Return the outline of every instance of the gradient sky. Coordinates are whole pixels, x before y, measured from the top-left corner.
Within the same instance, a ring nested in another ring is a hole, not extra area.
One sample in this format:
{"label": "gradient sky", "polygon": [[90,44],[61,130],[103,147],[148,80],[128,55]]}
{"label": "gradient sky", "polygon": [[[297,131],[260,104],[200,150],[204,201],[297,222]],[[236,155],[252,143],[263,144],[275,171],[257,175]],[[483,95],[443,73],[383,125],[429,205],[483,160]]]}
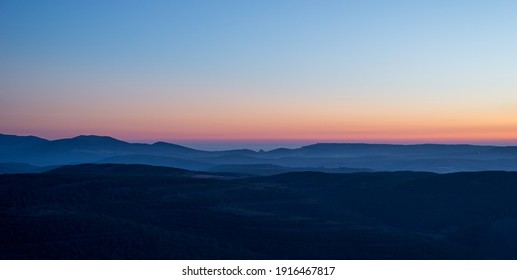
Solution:
{"label": "gradient sky", "polygon": [[210,143],[221,146],[240,143],[282,143],[288,145],[313,142],[470,143],[517,144],[517,1],[368,1],[282,0],[270,1],[216,0],[204,1],[87,1],[1,0],[0,5],[0,133],[35,135],[52,139],[87,134],[110,135],[127,141],[148,141],[163,140],[181,143]]}

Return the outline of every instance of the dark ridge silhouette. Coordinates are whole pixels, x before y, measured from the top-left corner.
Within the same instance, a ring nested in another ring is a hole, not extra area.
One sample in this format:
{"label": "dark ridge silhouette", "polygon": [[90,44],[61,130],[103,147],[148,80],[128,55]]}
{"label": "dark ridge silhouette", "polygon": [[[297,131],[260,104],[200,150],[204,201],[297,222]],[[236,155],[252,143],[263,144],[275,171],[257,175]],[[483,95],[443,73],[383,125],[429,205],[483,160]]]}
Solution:
{"label": "dark ridge silhouette", "polygon": [[62,151],[85,150],[111,150],[115,151],[124,149],[130,147],[132,144],[110,137],[106,136],[83,135],[72,138],[55,140],[42,143],[31,147],[31,150],[35,152],[46,151]]}
{"label": "dark ridge silhouette", "polygon": [[327,168],[319,167],[321,168],[313,167],[300,168],[288,167],[271,164],[240,164],[236,165],[220,165],[209,169],[209,171],[216,172],[224,172],[239,173],[244,174],[265,176],[268,175],[273,175],[290,172],[317,171],[321,172],[336,173],[342,173],[365,172],[370,172],[374,171],[369,169],[351,168]]}
{"label": "dark ridge silhouette", "polygon": [[349,173],[294,172],[271,176],[241,178],[206,172],[197,172],[172,168],[140,165],[88,164],[62,167],[44,173],[0,175],[0,258],[9,259],[517,259],[517,203],[517,172],[471,172],[444,174],[424,172],[373,172]]}
{"label": "dark ridge silhouette", "polygon": [[460,145],[425,144],[411,145],[380,144],[346,143],[319,143],[311,145],[305,146],[298,149],[278,149],[270,152],[279,155],[284,155],[295,156],[299,155],[314,156],[330,155],[357,156],[357,155],[364,156],[372,155],[379,156],[400,154],[413,156],[422,155],[437,157],[470,154],[474,155],[478,153],[485,153],[492,150],[497,147],[490,146]]}
{"label": "dark ridge silhouette", "polygon": [[0,154],[23,148],[25,148],[39,143],[48,142],[48,140],[41,138],[33,136],[18,136],[14,135],[0,134]]}
{"label": "dark ridge silhouette", "polygon": [[117,156],[104,159],[98,162],[101,163],[130,164],[142,164],[158,166],[174,167],[193,170],[204,170],[209,169],[212,165],[201,161],[191,160],[174,157],[155,156],[149,155],[125,155],[121,156]]}
{"label": "dark ridge silhouette", "polygon": [[74,165],[64,166],[45,172],[48,174],[81,174],[102,175],[125,176],[153,176],[178,175],[191,174],[192,172],[187,170],[169,167],[153,166],[137,164],[83,164],[79,165]]}
{"label": "dark ridge silhouette", "polygon": [[202,151],[175,144],[163,142],[157,142],[153,144],[152,143],[153,150],[152,148],[150,153],[159,154],[157,153],[162,153],[166,155],[177,155],[196,156],[200,156],[208,154],[208,152]]}

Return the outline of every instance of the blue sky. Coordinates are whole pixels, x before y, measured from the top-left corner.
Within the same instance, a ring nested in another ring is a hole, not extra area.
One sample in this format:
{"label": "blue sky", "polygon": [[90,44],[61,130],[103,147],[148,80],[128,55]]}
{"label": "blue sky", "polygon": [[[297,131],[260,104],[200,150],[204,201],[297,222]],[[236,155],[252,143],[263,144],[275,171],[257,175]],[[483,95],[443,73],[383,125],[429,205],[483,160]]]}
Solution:
{"label": "blue sky", "polygon": [[35,134],[51,138],[87,134],[107,134],[130,140],[213,141],[286,141],[455,142],[512,142],[517,139],[517,65],[517,2],[509,1],[7,1],[0,2],[0,129],[6,133]]}

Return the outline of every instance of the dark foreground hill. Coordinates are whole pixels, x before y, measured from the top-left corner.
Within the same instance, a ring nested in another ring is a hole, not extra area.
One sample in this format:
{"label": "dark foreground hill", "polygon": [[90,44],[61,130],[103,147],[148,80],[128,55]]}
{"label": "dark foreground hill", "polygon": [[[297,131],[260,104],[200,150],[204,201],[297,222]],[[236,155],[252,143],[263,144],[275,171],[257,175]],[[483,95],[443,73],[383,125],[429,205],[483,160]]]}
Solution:
{"label": "dark foreground hill", "polygon": [[517,259],[517,172],[488,172],[441,174],[417,172],[400,172],[336,174],[313,172],[287,173],[273,176],[244,178],[224,173],[201,173],[172,168],[121,164],[68,166],[39,174],[0,175],[0,258],[7,259]]}

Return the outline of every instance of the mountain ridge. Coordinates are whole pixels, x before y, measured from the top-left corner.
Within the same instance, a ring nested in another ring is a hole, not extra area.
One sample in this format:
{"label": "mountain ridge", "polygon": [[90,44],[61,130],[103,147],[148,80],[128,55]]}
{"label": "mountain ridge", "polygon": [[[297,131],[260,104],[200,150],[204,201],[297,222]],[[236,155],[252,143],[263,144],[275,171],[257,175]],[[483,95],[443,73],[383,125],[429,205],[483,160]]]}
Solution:
{"label": "mountain ridge", "polygon": [[210,151],[195,149],[177,144],[160,141],[151,144],[126,142],[110,136],[84,135],[68,138],[49,140],[33,136],[0,135],[0,163],[16,162],[40,167],[71,164],[112,162],[116,163],[136,163],[184,168],[202,171],[206,171],[217,166],[229,166],[246,165],[247,171],[254,164],[258,169],[251,173],[260,174],[267,172],[262,165],[269,164],[280,166],[275,169],[300,168],[308,170],[318,168],[333,170],[339,169],[383,171],[426,171],[442,173],[465,171],[473,171],[496,170],[517,171],[517,146],[497,146],[462,144],[384,144],[352,143],[317,143],[296,148],[280,148],[267,151],[256,151],[249,149],[240,149],[217,151]]}

